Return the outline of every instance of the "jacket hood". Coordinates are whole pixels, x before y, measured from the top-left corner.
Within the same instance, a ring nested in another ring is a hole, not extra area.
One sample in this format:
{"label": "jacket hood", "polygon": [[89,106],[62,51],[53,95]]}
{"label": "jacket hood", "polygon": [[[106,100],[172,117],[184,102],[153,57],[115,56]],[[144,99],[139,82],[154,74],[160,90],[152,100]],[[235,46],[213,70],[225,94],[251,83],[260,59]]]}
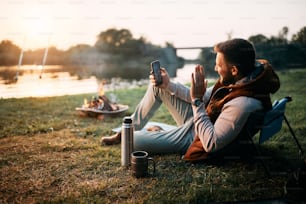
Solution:
{"label": "jacket hood", "polygon": [[231,91],[233,95],[242,95],[249,96],[255,98],[259,100],[263,103],[264,110],[268,110],[272,108],[271,100],[269,95],[276,92],[280,87],[280,83],[279,78],[267,60],[257,60],[257,64],[255,70],[248,76],[242,79],[233,85],[229,85],[228,87]]}
{"label": "jacket hood", "polygon": [[238,88],[240,89],[241,88],[255,91],[255,93],[260,94],[266,94],[275,93],[280,87],[280,83],[279,78],[267,60],[259,59],[261,60],[257,60],[254,71],[248,76],[242,79],[235,84],[228,86],[234,89]]}

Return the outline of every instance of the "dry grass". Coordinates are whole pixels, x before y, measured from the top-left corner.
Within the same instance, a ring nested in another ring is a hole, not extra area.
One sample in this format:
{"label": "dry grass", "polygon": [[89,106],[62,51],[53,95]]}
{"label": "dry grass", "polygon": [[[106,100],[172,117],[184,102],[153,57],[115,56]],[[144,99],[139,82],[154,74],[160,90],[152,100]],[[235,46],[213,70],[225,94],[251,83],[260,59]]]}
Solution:
{"label": "dry grass", "polygon": [[[52,132],[48,134],[38,134],[34,136],[26,137],[15,136],[3,139],[1,143],[1,151],[5,152],[5,158],[1,158],[1,183],[2,201],[10,203],[22,200],[26,202],[41,201],[59,201],[63,198],[76,201],[88,193],[88,188],[94,190],[103,186],[101,179],[109,174],[113,174],[114,169],[110,169],[110,167],[116,166],[115,158],[117,158],[120,152],[110,148],[100,148],[95,140],[75,136],[65,130],[57,132]],[[119,168],[121,163],[117,162]],[[104,182],[105,185],[109,182]]]}
{"label": "dry grass", "polygon": [[181,160],[178,155],[162,156],[156,156],[157,166],[157,171],[155,175],[148,178],[140,179],[133,178],[129,169],[120,167],[120,147],[103,147],[99,146],[96,138],[85,138],[73,135],[66,130],[44,134],[39,134],[29,137],[15,136],[1,139],[0,148],[3,156],[1,160],[1,203],[34,203],[38,202],[71,203],[85,203],[89,202],[108,203],[120,202],[135,203],[141,203],[147,201],[154,203],[164,201],[181,202],[187,200],[196,202],[197,200],[206,201],[215,199],[226,200],[256,199],[261,198],[269,198],[282,195],[284,182],[284,178],[270,179],[268,183],[262,170],[255,165],[244,165],[239,163],[223,166],[207,165],[192,165]]}

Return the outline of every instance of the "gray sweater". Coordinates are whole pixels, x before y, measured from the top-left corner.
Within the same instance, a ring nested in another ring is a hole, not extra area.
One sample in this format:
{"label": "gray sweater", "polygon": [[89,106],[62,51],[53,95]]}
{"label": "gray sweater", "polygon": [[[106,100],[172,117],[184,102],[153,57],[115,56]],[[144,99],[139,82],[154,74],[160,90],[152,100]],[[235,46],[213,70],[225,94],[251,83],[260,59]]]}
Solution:
{"label": "gray sweater", "polygon": [[[248,97],[243,96],[237,97],[224,104],[221,113],[213,125],[205,109],[205,105],[208,101],[212,92],[213,87],[207,88],[207,90],[203,98],[204,103],[198,107],[192,106],[193,110],[194,120],[194,132],[200,139],[204,149],[207,152],[214,152],[221,149],[232,142],[236,138],[247,121],[249,116],[253,112],[258,111],[263,109],[262,103],[258,100],[254,98]],[[189,88],[179,83],[170,82],[167,89],[171,94],[177,96],[183,100],[191,103],[191,99],[190,95]],[[243,83],[244,79],[243,79],[236,83]]]}

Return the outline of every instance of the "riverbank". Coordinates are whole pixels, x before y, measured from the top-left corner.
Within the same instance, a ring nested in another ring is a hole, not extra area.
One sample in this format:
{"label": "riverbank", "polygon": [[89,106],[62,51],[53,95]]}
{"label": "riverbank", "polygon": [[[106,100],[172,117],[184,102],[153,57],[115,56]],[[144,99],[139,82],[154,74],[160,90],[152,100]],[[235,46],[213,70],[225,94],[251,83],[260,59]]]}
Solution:
{"label": "riverbank", "polygon": [[[106,93],[109,97],[112,93],[118,98],[118,102],[130,106],[129,110],[123,114],[117,117],[106,116],[100,119],[83,117],[78,115],[74,108],[82,104],[84,98],[90,98],[93,94],[83,94],[67,96],[13,99],[0,99],[0,203],[42,203],[46,202],[57,203],[159,203],[165,202],[169,203],[224,202],[244,201],[255,200],[283,199],[285,195],[284,186],[291,172],[297,168],[300,162],[297,149],[286,126],[272,139],[260,147],[265,155],[269,158],[267,162],[272,175],[269,179],[259,162],[248,163],[239,161],[232,161],[221,164],[200,164],[192,165],[183,161],[179,155],[154,155],[157,165],[157,175],[142,179],[133,178],[130,171],[120,167],[120,145],[107,147],[99,145],[100,136],[113,134],[111,130],[121,124],[123,115],[130,115],[146,90],[146,85],[132,89],[121,89]],[[304,136],[306,132],[306,103],[305,88],[306,70],[279,72],[281,83],[281,89],[272,97],[274,101],[290,94],[294,100],[287,105],[286,115],[304,149],[306,145],[306,140]],[[152,120],[175,124],[163,105]]]}

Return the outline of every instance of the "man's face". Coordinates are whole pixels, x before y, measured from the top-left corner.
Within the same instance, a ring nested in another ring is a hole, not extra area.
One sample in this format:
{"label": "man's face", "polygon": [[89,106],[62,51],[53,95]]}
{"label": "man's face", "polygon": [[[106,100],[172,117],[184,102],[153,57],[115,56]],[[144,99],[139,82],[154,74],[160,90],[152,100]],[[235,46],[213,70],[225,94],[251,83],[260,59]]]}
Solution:
{"label": "man's face", "polygon": [[221,82],[223,85],[227,85],[232,84],[235,82],[235,78],[232,73],[232,66],[227,63],[225,59],[223,54],[219,52],[217,52],[216,60],[215,71],[218,72],[219,76],[220,76]]}

